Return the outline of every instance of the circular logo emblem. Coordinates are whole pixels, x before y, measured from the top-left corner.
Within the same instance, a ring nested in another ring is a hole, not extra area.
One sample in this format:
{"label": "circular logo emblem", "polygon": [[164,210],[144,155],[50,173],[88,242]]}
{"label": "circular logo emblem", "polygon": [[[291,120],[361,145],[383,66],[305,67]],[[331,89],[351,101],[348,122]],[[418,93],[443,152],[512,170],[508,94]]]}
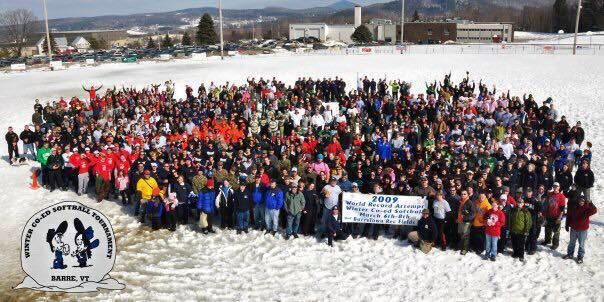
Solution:
{"label": "circular logo emblem", "polygon": [[[102,288],[118,289],[115,285],[124,286],[109,278],[108,274],[113,267],[116,255],[115,238],[109,219],[99,211],[74,201],[65,201],[46,208],[38,212],[31,217],[25,226],[22,235],[21,256],[22,268],[31,279],[26,278],[18,288],[33,288],[42,290],[83,291],[96,290]],[[109,286],[102,286],[110,283],[114,285]]]}

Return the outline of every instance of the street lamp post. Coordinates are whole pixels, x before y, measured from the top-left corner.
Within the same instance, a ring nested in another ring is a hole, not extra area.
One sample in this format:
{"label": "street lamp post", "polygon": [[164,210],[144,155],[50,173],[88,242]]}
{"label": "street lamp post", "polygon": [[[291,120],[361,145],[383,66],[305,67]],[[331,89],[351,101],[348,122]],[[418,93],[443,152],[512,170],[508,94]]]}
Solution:
{"label": "street lamp post", "polygon": [[47,9],[46,0],[43,0],[44,10],[45,21],[46,35],[47,49],[47,53],[49,61],[49,65],[51,64],[52,60],[52,52],[51,45],[49,28],[48,21]]}
{"label": "street lamp post", "polygon": [[582,7],[582,0],[578,0],[578,4],[576,18],[575,30],[573,44],[573,55],[577,54],[576,53],[576,51],[577,37],[579,24],[580,14]]}
{"label": "street lamp post", "polygon": [[219,14],[220,32],[220,44],[221,60],[225,59],[224,58],[224,51],[223,30],[223,26],[222,7],[222,0],[219,0]]}

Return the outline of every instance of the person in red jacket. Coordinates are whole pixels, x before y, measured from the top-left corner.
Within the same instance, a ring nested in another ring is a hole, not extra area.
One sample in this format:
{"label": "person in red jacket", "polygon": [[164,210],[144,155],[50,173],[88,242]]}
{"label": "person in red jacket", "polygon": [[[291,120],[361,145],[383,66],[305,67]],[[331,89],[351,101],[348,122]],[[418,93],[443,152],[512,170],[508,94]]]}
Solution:
{"label": "person in red jacket", "polygon": [[565,228],[566,232],[570,231],[570,239],[566,254],[562,259],[573,259],[576,241],[579,241],[579,247],[576,261],[579,264],[583,263],[583,259],[585,252],[585,244],[591,216],[597,213],[597,209],[593,203],[585,199],[582,195],[577,201],[576,205],[570,206],[568,210]]}
{"label": "person in red jacket", "polygon": [[78,196],[80,196],[87,193],[87,190],[89,182],[89,174],[91,167],[95,164],[88,157],[85,153],[82,153],[77,156],[73,155],[70,159],[70,161],[74,167],[77,172],[78,183],[77,188],[77,192]]}
{"label": "person in red jacket", "polygon": [[559,244],[559,239],[561,224],[561,218],[564,213],[566,204],[566,197],[560,190],[560,184],[556,181],[553,185],[553,190],[549,194],[545,202],[545,215],[546,220],[545,227],[545,241],[541,244],[545,245],[552,244],[551,248],[554,250],[558,248]]}
{"label": "person in red jacket", "polygon": [[495,261],[497,254],[497,245],[499,238],[501,235],[501,227],[505,225],[506,216],[499,207],[498,202],[499,201],[493,200],[491,205],[491,209],[486,212],[484,216],[485,224],[485,232],[486,236],[485,247],[485,253],[484,260],[490,259],[491,261]]}
{"label": "person in red jacket", "polygon": [[97,201],[100,202],[108,197],[109,192],[110,188],[111,176],[112,167],[111,166],[106,158],[107,157],[104,153],[100,153],[100,160],[96,164],[94,169],[96,177],[96,181],[95,185],[97,194]]}

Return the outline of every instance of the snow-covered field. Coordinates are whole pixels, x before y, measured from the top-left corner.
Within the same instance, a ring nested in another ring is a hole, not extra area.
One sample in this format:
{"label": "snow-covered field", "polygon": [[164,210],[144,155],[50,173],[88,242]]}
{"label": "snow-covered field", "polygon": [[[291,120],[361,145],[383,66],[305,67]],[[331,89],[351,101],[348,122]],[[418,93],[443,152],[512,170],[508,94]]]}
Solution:
{"label": "snow-covered field", "polygon": [[[96,203],[91,199],[64,192],[33,191],[28,188],[30,172],[29,167],[12,167],[0,161],[0,203],[2,222],[0,228],[0,301],[58,298],[73,300],[127,300],[131,301],[252,300],[311,301],[315,300],[384,301],[472,301],[480,300],[509,301],[602,301],[604,294],[604,219],[600,213],[593,217],[587,244],[586,262],[582,266],[560,259],[568,241],[568,233],[562,231],[561,250],[542,249],[522,263],[508,256],[500,256],[497,262],[485,262],[473,253],[463,257],[453,251],[433,251],[427,256],[403,242],[382,237],[377,242],[360,239],[336,243],[333,250],[313,239],[286,241],[252,232],[244,236],[237,236],[232,232],[203,236],[183,226],[174,233],[160,231],[151,233],[147,227],[141,227],[130,214],[130,210],[111,202]],[[456,83],[468,70],[474,79],[497,85],[498,90],[510,89],[513,96],[531,92],[539,101],[551,96],[560,112],[568,117],[571,123],[581,119],[587,133],[587,140],[593,142],[596,188],[593,194],[597,206],[604,212],[604,161],[602,157],[604,146],[604,95],[601,87],[604,82],[604,56],[542,56],[534,55],[512,56],[474,55],[377,55],[373,56],[328,56],[232,58],[224,61],[152,63],[135,65],[115,64],[75,70],[0,74],[0,127],[4,132],[10,124],[19,132],[30,120],[34,98],[44,101],[62,96],[85,95],[80,86],[102,84],[106,87],[123,84],[141,86],[173,79],[181,96],[185,84],[197,85],[211,81],[241,83],[249,76],[277,77],[291,83],[300,76],[325,77],[341,76],[354,88],[356,74],[410,80],[416,93],[424,89],[424,81],[432,81],[451,71]],[[24,277],[19,261],[20,236],[23,225],[34,212],[59,200],[77,200],[102,211],[111,219],[118,242],[117,260],[112,276],[128,286],[122,292],[106,291],[87,295],[48,294],[25,290],[11,290]],[[3,139],[1,154],[6,156],[6,145]]]}
{"label": "snow-covered field", "polygon": [[[549,33],[529,32],[516,31],[514,34],[514,39],[516,42],[540,44],[572,44],[574,39],[574,33],[565,33],[561,34],[555,33]],[[577,38],[577,44],[604,44],[604,31],[596,31],[598,32],[585,33],[587,32],[578,33]]]}

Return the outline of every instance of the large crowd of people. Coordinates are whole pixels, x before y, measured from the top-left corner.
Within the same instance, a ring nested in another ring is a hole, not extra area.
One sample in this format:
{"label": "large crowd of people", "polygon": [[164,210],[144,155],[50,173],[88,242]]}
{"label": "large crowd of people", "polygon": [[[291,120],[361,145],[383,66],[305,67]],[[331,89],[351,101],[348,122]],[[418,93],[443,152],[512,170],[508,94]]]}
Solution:
{"label": "large crowd of people", "polygon": [[[186,97],[176,100],[172,81],[142,89],[129,88],[87,89],[88,99],[72,98],[43,103],[35,101],[31,124],[18,135],[10,128],[6,136],[11,163],[26,156],[39,162],[42,184],[49,190],[74,190],[78,195],[90,194],[99,201],[120,199],[143,222],[150,222],[152,229],[166,228],[174,231],[177,225],[195,224],[202,233],[213,233],[215,226],[247,233],[250,227],[274,235],[283,229],[285,239],[307,236],[328,237],[328,241],[362,237],[376,239],[381,235],[410,240],[425,252],[435,247],[457,249],[464,255],[471,250],[493,261],[511,245],[514,257],[521,260],[537,251],[537,242],[544,225],[545,240],[540,243],[558,249],[562,221],[571,238],[565,258],[574,258],[575,242],[579,242],[577,262],[583,261],[590,216],[596,212],[590,192],[594,184],[594,174],[590,168],[591,148],[579,121],[573,126],[557,111],[551,97],[539,104],[531,95],[516,96],[481,82],[475,83],[467,72],[456,84],[448,73],[440,82],[426,83],[425,92],[413,94],[409,83],[398,80],[359,78],[353,89],[341,78],[299,78],[295,83],[287,84],[277,79],[249,78],[244,85],[209,83],[198,87],[186,86]],[[352,223],[341,223],[341,192],[419,196],[427,197],[428,205],[416,227]],[[19,153],[19,140],[24,154]]]}

